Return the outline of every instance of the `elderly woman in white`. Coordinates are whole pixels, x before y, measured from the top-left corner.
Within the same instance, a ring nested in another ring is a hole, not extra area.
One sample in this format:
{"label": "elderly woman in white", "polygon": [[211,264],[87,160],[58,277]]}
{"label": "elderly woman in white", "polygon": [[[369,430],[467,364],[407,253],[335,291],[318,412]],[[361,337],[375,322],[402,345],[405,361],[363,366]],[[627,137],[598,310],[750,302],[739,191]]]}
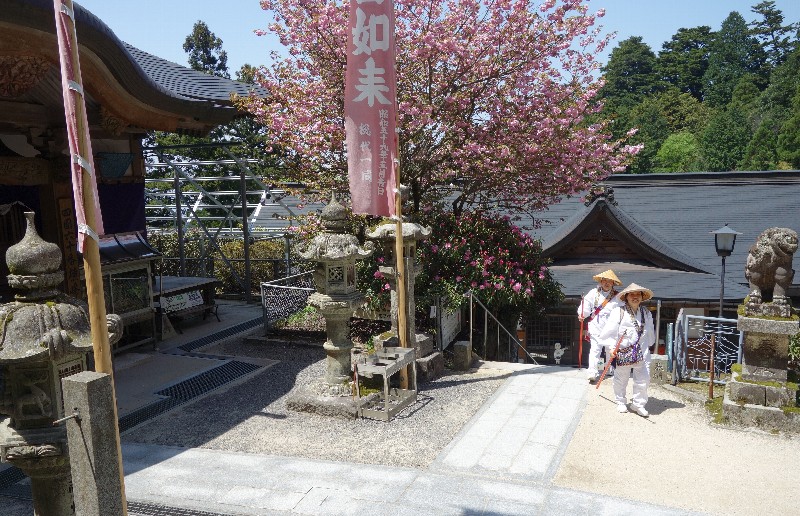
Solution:
{"label": "elderly woman in white", "polygon": [[[599,377],[598,366],[600,355],[604,347],[599,340],[599,336],[605,322],[609,310],[620,303],[617,299],[617,290],[613,287],[622,285],[622,283],[613,271],[610,269],[593,276],[594,281],[598,282],[598,286],[589,291],[582,299],[578,309],[578,317],[581,324],[588,323],[586,328],[588,339],[590,343],[590,350],[587,369],[589,383],[595,384]],[[606,348],[606,360],[610,358],[611,349]]]}
{"label": "elderly woman in white", "polygon": [[618,412],[623,413],[628,411],[626,395],[627,386],[630,378],[633,377],[632,400],[630,410],[643,417],[650,416],[645,407],[648,400],[648,390],[650,379],[648,363],[650,359],[649,347],[656,343],[652,315],[641,303],[652,298],[653,293],[648,289],[633,283],[619,293],[618,298],[623,304],[614,307],[610,310],[599,338],[603,345],[616,351],[616,365],[613,386]]}

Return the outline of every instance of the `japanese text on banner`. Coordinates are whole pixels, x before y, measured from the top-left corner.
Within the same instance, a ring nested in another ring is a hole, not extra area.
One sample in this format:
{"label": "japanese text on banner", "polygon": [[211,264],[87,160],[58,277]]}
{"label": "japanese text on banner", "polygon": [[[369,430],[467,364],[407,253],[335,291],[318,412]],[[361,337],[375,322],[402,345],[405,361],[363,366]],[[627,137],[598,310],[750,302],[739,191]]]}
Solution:
{"label": "japanese text on banner", "polygon": [[396,87],[393,1],[389,0],[351,0],[345,92],[345,124],[349,183],[354,213],[388,216],[395,214],[395,200],[394,195],[397,151],[396,128]]}

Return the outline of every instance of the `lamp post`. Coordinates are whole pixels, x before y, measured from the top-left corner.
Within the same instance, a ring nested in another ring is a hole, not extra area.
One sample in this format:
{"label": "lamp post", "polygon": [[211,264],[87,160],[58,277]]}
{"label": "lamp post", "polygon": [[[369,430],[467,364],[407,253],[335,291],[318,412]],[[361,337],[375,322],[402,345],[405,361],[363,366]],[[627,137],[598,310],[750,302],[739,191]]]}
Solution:
{"label": "lamp post", "polygon": [[722,261],[719,312],[718,318],[722,318],[723,314],[724,288],[725,268],[725,261],[726,257],[731,255],[734,249],[736,239],[737,235],[743,234],[731,229],[727,224],[720,229],[711,232],[715,237],[715,247],[717,255],[721,257]]}
{"label": "lamp post", "polygon": [[[719,310],[718,318],[722,319],[723,315],[724,292],[725,262],[726,257],[732,254],[735,244],[736,236],[741,234],[732,229],[727,224],[720,229],[711,232],[715,237],[715,248],[717,255],[722,258]],[[713,388],[715,373],[715,335],[712,334],[710,355],[709,372],[709,399],[713,399]],[[718,328],[717,333],[721,332],[721,321],[718,321]]]}

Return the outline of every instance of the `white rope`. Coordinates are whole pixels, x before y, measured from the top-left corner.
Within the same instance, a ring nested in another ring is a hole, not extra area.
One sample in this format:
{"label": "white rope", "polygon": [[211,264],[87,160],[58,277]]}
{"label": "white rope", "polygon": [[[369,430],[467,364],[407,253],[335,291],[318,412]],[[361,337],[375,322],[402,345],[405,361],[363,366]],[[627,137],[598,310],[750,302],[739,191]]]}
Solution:
{"label": "white rope", "polygon": [[84,91],[82,85],[72,80],[68,80],[68,88],[78,93],[79,95],[84,96]]}
{"label": "white rope", "polygon": [[88,225],[84,224],[78,224],[78,232],[86,235],[93,239],[94,241],[99,243],[99,237],[95,231],[91,229]]}
{"label": "white rope", "polygon": [[89,173],[90,176],[94,177],[94,171],[91,163],[83,158],[82,156],[73,154],[72,157],[73,163],[79,164],[85,171]]}

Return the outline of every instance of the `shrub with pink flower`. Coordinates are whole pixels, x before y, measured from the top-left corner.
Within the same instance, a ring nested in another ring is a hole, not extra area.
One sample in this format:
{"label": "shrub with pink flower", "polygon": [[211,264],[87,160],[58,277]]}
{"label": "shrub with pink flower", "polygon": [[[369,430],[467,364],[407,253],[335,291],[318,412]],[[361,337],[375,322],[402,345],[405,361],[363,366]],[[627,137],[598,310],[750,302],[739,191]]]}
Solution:
{"label": "shrub with pink flower", "polygon": [[469,289],[495,314],[502,314],[505,321],[514,322],[522,314],[538,314],[548,307],[557,305],[561,298],[559,286],[551,277],[539,243],[526,234],[507,217],[500,217],[495,214],[479,212],[463,213],[457,218],[452,213],[431,210],[420,223],[433,228],[432,236],[418,245],[422,271],[416,282],[417,306],[427,307],[436,296],[442,296],[450,309],[459,306],[464,302],[464,295]]}

